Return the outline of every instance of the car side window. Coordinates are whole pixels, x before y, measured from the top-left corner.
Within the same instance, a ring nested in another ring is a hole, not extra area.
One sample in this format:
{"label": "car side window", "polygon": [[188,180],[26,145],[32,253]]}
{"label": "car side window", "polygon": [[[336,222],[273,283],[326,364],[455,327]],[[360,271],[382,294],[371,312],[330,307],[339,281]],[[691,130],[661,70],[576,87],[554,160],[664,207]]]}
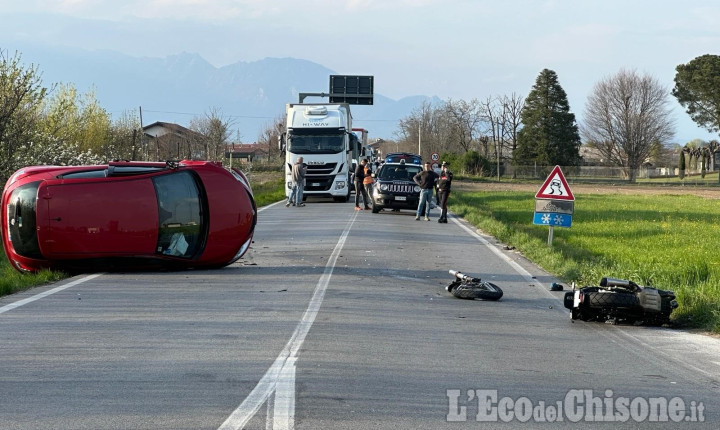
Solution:
{"label": "car side window", "polygon": [[203,241],[202,232],[204,231],[200,189],[194,175],[187,171],[181,171],[176,173],[154,177],[153,182],[156,192],[158,204],[159,228],[156,252],[161,254],[187,258],[192,258],[199,251]]}

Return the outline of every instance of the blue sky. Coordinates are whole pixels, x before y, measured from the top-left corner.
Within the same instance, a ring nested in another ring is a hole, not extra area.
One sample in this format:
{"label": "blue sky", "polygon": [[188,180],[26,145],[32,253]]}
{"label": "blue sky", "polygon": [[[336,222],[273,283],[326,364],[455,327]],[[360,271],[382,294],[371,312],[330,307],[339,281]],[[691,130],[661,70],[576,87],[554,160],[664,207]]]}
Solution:
{"label": "blue sky", "polygon": [[[625,68],[652,75],[671,90],[676,66],[704,54],[720,54],[720,3],[715,0],[661,0],[367,0],[95,0],[0,0],[0,48],[14,50],[15,43],[36,43],[118,51],[129,55],[158,57],[185,52],[197,53],[216,66],[271,57],[294,57],[316,62],[341,74],[375,75],[375,92],[396,99],[417,94],[467,100],[515,93],[526,97],[541,69],[555,70],[580,123],[585,103],[596,82]],[[668,96],[677,122],[676,142],[684,143],[694,138],[718,138],[695,125],[672,96]]]}

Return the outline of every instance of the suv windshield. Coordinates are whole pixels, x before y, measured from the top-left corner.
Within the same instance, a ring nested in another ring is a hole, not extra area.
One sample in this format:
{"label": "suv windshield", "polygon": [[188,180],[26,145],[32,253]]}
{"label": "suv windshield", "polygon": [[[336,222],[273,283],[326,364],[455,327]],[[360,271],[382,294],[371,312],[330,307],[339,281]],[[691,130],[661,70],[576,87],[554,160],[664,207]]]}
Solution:
{"label": "suv windshield", "polygon": [[376,176],[380,180],[395,180],[412,181],[415,175],[422,171],[422,167],[417,165],[399,164],[395,165],[391,164],[384,164]]}
{"label": "suv windshield", "polygon": [[342,152],[345,148],[344,139],[345,135],[336,130],[331,133],[323,133],[318,130],[313,130],[308,134],[295,131],[289,135],[287,151],[296,154],[333,154]]}

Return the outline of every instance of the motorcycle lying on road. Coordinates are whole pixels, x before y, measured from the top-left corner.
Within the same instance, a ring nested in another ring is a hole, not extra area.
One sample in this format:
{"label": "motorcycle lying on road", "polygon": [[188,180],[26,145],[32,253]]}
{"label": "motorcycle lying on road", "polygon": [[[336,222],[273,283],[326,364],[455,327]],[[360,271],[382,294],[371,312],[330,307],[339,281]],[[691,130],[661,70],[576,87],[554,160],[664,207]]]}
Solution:
{"label": "motorcycle lying on road", "polygon": [[570,310],[571,320],[598,321],[616,324],[620,323],[658,325],[668,324],[672,311],[678,307],[674,292],[645,286],[640,286],[630,280],[602,277],[599,286],[588,286],[577,289],[573,286],[573,290],[565,293],[564,298],[564,306]]}
{"label": "motorcycle lying on road", "polygon": [[503,295],[503,291],[496,285],[490,282],[483,281],[479,278],[471,277],[455,270],[448,270],[456,279],[447,286],[446,290],[458,298],[465,299],[499,300]]}

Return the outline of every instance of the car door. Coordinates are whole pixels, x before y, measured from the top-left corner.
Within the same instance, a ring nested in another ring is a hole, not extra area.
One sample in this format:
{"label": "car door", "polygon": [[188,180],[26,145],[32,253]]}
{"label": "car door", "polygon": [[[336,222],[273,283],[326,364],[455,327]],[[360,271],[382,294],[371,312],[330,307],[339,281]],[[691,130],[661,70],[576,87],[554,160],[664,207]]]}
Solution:
{"label": "car door", "polygon": [[46,205],[46,219],[37,221],[45,226],[39,226],[38,238],[41,250],[44,256],[49,259],[153,255],[157,241],[158,227],[158,205],[152,181],[148,177],[131,179],[111,178],[88,180],[54,180],[43,182],[38,191],[38,205]]}

